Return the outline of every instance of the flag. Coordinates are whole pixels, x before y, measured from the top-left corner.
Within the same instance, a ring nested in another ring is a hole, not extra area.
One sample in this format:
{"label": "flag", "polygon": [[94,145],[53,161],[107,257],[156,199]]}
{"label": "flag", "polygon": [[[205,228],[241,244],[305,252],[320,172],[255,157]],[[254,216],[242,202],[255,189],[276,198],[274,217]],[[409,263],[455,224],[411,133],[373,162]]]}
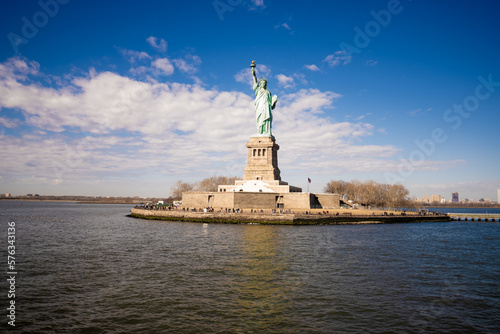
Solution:
{"label": "flag", "polygon": [[309,177],[308,179],[308,183],[311,183],[311,179]]}

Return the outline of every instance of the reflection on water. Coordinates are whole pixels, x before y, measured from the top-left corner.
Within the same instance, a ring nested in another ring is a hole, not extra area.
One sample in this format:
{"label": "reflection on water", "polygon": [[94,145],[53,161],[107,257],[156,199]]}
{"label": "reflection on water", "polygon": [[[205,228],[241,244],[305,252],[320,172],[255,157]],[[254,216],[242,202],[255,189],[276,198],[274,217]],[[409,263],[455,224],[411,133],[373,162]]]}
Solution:
{"label": "reflection on water", "polygon": [[[459,333],[500,333],[500,224],[462,222],[351,226],[278,226],[201,224],[151,221],[126,218],[131,207],[119,205],[84,205],[72,203],[23,203],[0,201],[0,221],[16,221],[16,262],[19,272],[16,300],[18,308],[16,329],[23,333],[101,333],[341,333],[350,332]],[[6,237],[0,239],[0,253],[6,258]]]}
{"label": "reflection on water", "polygon": [[243,329],[250,330],[254,328],[266,328],[270,321],[277,323],[283,323],[287,321],[285,317],[288,297],[291,287],[285,285],[282,278],[286,264],[279,250],[282,242],[277,228],[270,227],[263,229],[254,226],[243,227],[241,247],[243,256],[240,264],[236,269],[234,275],[238,278],[234,283],[237,303],[244,318],[234,329],[239,331]]}

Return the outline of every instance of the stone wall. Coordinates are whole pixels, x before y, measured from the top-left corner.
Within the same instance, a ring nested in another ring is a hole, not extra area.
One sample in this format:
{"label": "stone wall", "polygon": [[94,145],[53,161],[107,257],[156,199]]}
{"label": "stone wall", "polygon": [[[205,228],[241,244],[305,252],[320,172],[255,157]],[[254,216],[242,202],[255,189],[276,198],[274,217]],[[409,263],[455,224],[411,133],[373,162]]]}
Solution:
{"label": "stone wall", "polygon": [[197,212],[177,210],[147,210],[134,208],[130,211],[132,215],[147,217],[160,217],[169,218],[172,220],[198,221],[217,222],[267,222],[272,221],[286,223],[290,223],[295,219],[293,214],[252,213],[250,213],[250,210],[246,210],[242,213],[210,212],[212,213]]}
{"label": "stone wall", "polygon": [[294,192],[286,193],[247,192],[246,192],[184,192],[182,200],[183,208],[195,208],[212,207],[217,209],[221,208],[250,209],[308,209],[315,208],[334,209],[340,207],[340,199],[338,195],[334,194],[318,194]]}
{"label": "stone wall", "polygon": [[277,193],[264,193],[256,192],[258,193],[250,192],[234,192],[234,208],[247,209],[276,209],[276,199],[279,194]]}
{"label": "stone wall", "polygon": [[264,213],[252,213],[248,210],[238,213],[214,212],[210,213],[175,210],[150,210],[133,208],[131,211],[131,217],[165,220],[195,222],[220,223],[257,223],[280,224],[355,224],[378,223],[400,223],[423,222],[433,221],[438,222],[449,221],[451,218],[447,215],[416,215],[384,216],[378,215],[358,216],[344,215],[336,216],[333,212],[327,215],[321,214],[289,214],[271,213],[269,209]]}
{"label": "stone wall", "polygon": [[205,207],[224,208],[233,208],[234,202],[234,192],[221,192],[223,193],[215,192],[184,192],[182,195],[182,199],[183,207],[188,208],[201,208]]}
{"label": "stone wall", "polygon": [[309,193],[287,193],[285,194],[280,194],[284,196],[283,197],[284,209],[310,209],[311,207],[311,194]]}
{"label": "stone wall", "polygon": [[314,194],[316,197],[322,209],[335,209],[340,207],[340,196],[337,194],[329,194],[323,193],[321,194]]}

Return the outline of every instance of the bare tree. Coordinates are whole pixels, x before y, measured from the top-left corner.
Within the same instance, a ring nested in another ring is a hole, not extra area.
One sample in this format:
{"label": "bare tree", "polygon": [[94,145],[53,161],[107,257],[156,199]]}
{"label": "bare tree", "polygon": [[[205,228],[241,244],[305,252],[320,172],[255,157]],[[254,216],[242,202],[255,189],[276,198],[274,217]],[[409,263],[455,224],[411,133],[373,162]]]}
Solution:
{"label": "bare tree", "polygon": [[396,184],[392,185],[388,184],[381,184],[372,180],[364,181],[355,180],[348,182],[340,180],[331,180],[325,187],[324,191],[328,193],[336,193],[343,197],[346,197],[356,203],[381,207],[409,207],[411,203],[409,196],[409,191],[401,184]]}
{"label": "bare tree", "polygon": [[182,180],[178,180],[171,188],[172,197],[176,200],[180,200],[182,197],[182,193],[185,192],[191,191],[195,188],[195,184],[183,182]]}
{"label": "bare tree", "polygon": [[172,186],[171,190],[172,196],[176,201],[182,198],[182,192],[195,191],[216,192],[219,185],[225,185],[234,184],[235,180],[239,179],[238,177],[220,176],[213,176],[204,179],[198,182],[188,183],[184,182],[180,180]]}
{"label": "bare tree", "polygon": [[345,181],[339,180],[331,180],[326,186],[324,189],[324,192],[329,193],[334,193],[338,194],[342,197],[346,196],[349,197],[350,193],[350,183]]}
{"label": "bare tree", "polygon": [[389,190],[390,206],[395,207],[404,207],[408,205],[410,201],[408,195],[409,197],[409,191],[401,184],[395,184],[390,186]]}
{"label": "bare tree", "polygon": [[199,185],[197,190],[201,191],[214,192],[218,190],[218,186],[221,185],[225,185],[234,184],[234,181],[239,178],[236,177],[220,176],[211,176],[213,177],[206,178],[199,182]]}

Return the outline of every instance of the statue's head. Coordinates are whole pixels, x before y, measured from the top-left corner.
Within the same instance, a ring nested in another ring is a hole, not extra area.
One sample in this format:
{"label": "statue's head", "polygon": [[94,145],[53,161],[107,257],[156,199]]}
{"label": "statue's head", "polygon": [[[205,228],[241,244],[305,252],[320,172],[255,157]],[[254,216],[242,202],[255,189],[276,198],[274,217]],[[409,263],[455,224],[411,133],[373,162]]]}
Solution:
{"label": "statue's head", "polygon": [[264,88],[268,87],[267,86],[267,80],[264,78],[262,78],[259,83],[260,86]]}

